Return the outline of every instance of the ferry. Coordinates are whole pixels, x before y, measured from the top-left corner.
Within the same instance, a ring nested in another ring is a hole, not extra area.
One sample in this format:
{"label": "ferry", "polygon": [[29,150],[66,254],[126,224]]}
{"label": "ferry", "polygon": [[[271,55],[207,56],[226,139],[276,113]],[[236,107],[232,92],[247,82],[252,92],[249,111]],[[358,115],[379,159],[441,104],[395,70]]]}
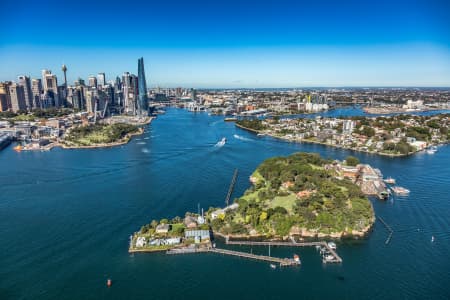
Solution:
{"label": "ferry", "polygon": [[384,182],[390,184],[395,184],[396,182],[396,180],[394,178],[390,177],[389,177],[385,179],[384,178]]}
{"label": "ferry", "polygon": [[403,187],[397,186],[393,186],[395,187],[391,187],[391,189],[395,194],[400,195],[407,195],[411,192],[409,190]]}
{"label": "ferry", "polygon": [[225,120],[223,121],[228,122],[234,122],[238,120],[236,117],[227,117],[223,119]]}

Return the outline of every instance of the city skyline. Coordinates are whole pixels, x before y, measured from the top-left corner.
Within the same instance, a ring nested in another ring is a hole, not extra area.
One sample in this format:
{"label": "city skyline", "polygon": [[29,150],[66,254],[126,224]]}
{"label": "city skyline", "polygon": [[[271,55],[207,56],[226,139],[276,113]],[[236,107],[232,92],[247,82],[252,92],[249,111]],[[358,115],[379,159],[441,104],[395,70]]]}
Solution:
{"label": "city skyline", "polygon": [[[41,69],[49,69],[62,79],[61,64],[68,65],[67,79],[70,84],[79,77],[85,78],[103,71],[109,81],[127,71],[135,73],[135,57],[146,57],[147,71],[152,75],[146,84],[151,87],[235,88],[345,86],[433,86],[448,87],[450,83],[450,5],[444,1],[397,1],[393,3],[382,1],[373,6],[353,1],[336,4],[330,1],[321,1],[317,3],[304,3],[264,1],[256,3],[231,1],[226,4],[201,2],[186,3],[182,2],[139,4],[139,10],[146,12],[152,18],[142,17],[132,11],[122,11],[120,1],[102,1],[76,6],[48,1],[15,3],[7,0],[3,7],[9,12],[0,22],[4,30],[0,44],[1,81],[14,80],[21,74],[38,79]],[[44,26],[50,27],[53,34],[45,34]],[[80,16],[76,19],[66,17],[70,14]]]}

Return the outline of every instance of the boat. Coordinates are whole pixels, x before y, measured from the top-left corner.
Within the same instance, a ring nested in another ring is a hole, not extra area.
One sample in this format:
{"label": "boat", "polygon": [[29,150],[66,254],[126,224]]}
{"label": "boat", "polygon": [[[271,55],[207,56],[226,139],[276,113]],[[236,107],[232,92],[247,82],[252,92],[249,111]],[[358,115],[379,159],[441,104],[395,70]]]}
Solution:
{"label": "boat", "polygon": [[258,133],[257,136],[265,136],[265,134],[263,133]]}
{"label": "boat", "polygon": [[223,121],[228,122],[234,122],[238,120],[236,117],[227,117],[223,119],[225,120]]}
{"label": "boat", "polygon": [[18,145],[13,148],[16,152],[18,152],[22,151],[23,147],[20,145]]}
{"label": "boat", "polygon": [[432,236],[431,241],[432,242],[434,242],[435,239],[434,236]]}
{"label": "boat", "polygon": [[327,244],[329,248],[335,250],[337,247],[335,243],[333,242],[328,242]]}
{"label": "boat", "polygon": [[270,264],[270,266],[272,269],[276,269],[276,265],[274,264]]}
{"label": "boat", "polygon": [[318,252],[321,248],[321,246],[320,245],[316,245],[315,247]]}
{"label": "boat", "polygon": [[112,283],[112,281],[113,280],[109,279],[107,281],[107,286],[110,287],[111,287]]}
{"label": "boat", "polygon": [[407,195],[411,192],[409,190],[403,187],[397,186],[393,186],[395,187],[391,187],[391,190],[397,195]]}
{"label": "boat", "polygon": [[395,184],[396,182],[394,178],[390,177],[389,177],[385,179],[384,178],[384,182],[390,184]]}
{"label": "boat", "polygon": [[294,261],[298,263],[300,263],[300,259],[299,255],[295,254],[294,254],[293,258],[294,256]]}
{"label": "boat", "polygon": [[387,191],[383,191],[378,194],[378,199],[383,200],[385,200],[389,198],[389,193]]}
{"label": "boat", "polygon": [[428,154],[435,154],[433,153],[437,152],[431,149],[427,149],[426,152]]}
{"label": "boat", "polygon": [[218,147],[224,146],[226,142],[227,141],[225,137],[224,137],[215,145]]}
{"label": "boat", "polygon": [[335,257],[333,255],[329,254],[324,256],[324,261],[329,262],[330,262],[335,260]]}

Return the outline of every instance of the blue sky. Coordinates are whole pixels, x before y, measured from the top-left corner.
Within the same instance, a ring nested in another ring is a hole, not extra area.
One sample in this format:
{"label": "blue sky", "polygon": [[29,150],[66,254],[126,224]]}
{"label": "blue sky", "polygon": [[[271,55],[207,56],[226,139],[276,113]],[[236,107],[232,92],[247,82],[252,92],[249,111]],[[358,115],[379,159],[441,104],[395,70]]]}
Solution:
{"label": "blue sky", "polygon": [[3,0],[0,22],[0,80],[12,80],[21,74],[39,77],[41,68],[49,68],[61,78],[60,64],[65,63],[68,67],[68,79],[70,83],[79,76],[85,78],[92,73],[105,72],[108,80],[127,71],[137,73],[137,57],[144,56],[149,86],[222,87],[291,87],[314,86],[450,86],[450,1],[345,1],[235,1],[146,1],[142,3],[110,0],[106,1],[21,1]]}

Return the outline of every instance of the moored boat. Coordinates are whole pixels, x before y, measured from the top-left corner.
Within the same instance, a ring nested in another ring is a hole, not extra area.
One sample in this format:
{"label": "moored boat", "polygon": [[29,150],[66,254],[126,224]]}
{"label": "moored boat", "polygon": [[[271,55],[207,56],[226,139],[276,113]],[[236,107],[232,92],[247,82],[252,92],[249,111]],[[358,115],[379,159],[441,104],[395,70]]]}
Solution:
{"label": "moored boat", "polygon": [[391,189],[395,194],[400,195],[407,195],[411,192],[409,190],[403,187],[397,186],[393,186],[395,187],[391,187]]}
{"label": "moored boat", "polygon": [[295,254],[294,254],[293,258],[294,256],[294,261],[298,263],[300,263],[300,259],[299,255]]}
{"label": "moored boat", "polygon": [[394,178],[390,177],[389,177],[385,179],[384,178],[384,182],[390,184],[395,184],[396,182]]}
{"label": "moored boat", "polygon": [[13,148],[16,152],[18,152],[22,151],[23,147],[20,145],[18,145]]}
{"label": "moored boat", "polygon": [[329,242],[327,243],[329,248],[335,250],[337,247],[335,243],[333,242]]}

